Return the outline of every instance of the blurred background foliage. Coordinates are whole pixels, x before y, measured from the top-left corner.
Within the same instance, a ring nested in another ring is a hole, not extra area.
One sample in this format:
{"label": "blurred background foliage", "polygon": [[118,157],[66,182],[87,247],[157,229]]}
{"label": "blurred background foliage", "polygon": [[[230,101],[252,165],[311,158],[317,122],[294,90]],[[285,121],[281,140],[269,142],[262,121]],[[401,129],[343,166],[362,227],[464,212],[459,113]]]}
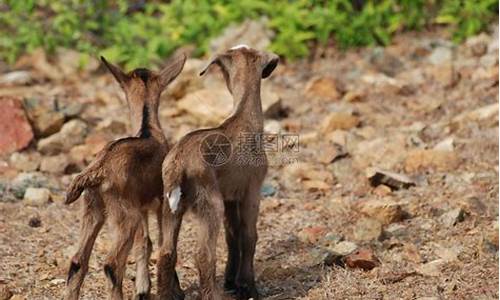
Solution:
{"label": "blurred background foliage", "polygon": [[92,0],[88,1],[78,0],[5,0],[0,5],[0,58],[12,64],[22,54],[41,47],[50,53],[59,47],[72,48],[82,53],[82,63],[85,63],[85,55],[104,55],[112,61],[125,64],[128,68],[151,65],[166,57],[179,47],[186,45],[195,45],[195,55],[200,56],[207,52],[210,40],[220,34],[228,25],[240,23],[246,19],[257,19],[264,16],[268,21],[266,26],[275,33],[269,49],[290,60],[306,56],[314,45],[335,45],[341,48],[389,44],[394,33],[404,30],[416,30],[435,25],[449,25],[455,41],[460,41],[485,29],[492,22],[498,22],[498,0],[304,0],[243,0],[239,1],[217,0],[182,0],[162,1]]}

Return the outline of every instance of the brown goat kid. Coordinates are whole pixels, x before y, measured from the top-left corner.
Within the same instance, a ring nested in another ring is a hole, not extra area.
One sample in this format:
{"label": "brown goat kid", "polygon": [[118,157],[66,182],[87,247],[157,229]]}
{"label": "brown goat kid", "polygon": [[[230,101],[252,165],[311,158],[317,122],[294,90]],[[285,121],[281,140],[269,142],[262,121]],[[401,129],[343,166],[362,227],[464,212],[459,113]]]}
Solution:
{"label": "brown goat kid", "polygon": [[183,54],[171,60],[163,70],[158,73],[143,69],[136,69],[127,74],[102,58],[103,62],[124,90],[130,111],[132,129],[138,133],[134,136],[120,139],[110,143],[98,153],[96,159],[74,179],[67,191],[66,205],[76,201],[83,192],[83,211],[81,232],[78,250],[71,260],[67,280],[65,299],[78,299],[81,286],[88,269],[89,258],[96,238],[107,217],[110,222],[113,240],[111,252],[107,256],[104,269],[108,282],[108,299],[123,299],[122,284],[128,254],[134,241],[137,267],[135,299],[148,299],[150,290],[150,280],[148,266],[152,246],[148,233],[147,215],[149,210],[156,210],[157,216],[161,222],[161,198],[163,194],[163,186],[161,178],[161,165],[168,150],[168,145],[158,119],[159,96],[169,83],[176,78],[183,68],[186,58]]}
{"label": "brown goat kid", "polygon": [[[260,150],[258,144],[262,134],[264,117],[262,112],[260,90],[262,78],[268,78],[277,65],[279,60],[275,54],[265,53],[243,46],[237,46],[217,56],[200,75],[204,74],[210,66],[219,65],[224,77],[228,88],[234,98],[235,112],[219,126],[215,128],[199,130],[187,134],[168,153],[163,164],[164,202],[168,199],[169,205],[164,204],[163,239],[158,265],[158,292],[161,299],[181,299],[185,296],[177,288],[177,281],[175,269],[176,259],[176,246],[183,215],[188,210],[192,211],[199,222],[199,251],[195,257],[200,279],[201,299],[221,299],[215,280],[216,272],[216,244],[221,220],[224,216],[228,256],[225,272],[225,289],[235,294],[240,299],[258,298],[253,265],[257,236],[256,226],[260,200],[260,189],[267,171],[267,161],[266,154]],[[244,135],[244,142],[240,141]]]}

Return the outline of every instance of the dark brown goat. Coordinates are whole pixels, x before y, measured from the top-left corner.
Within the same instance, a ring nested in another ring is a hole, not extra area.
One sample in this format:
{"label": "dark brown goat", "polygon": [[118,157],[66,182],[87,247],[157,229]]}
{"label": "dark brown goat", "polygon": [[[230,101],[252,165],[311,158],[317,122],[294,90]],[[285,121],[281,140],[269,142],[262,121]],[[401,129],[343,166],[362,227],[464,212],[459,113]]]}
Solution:
{"label": "dark brown goat", "polygon": [[112,248],[106,259],[104,271],[108,281],[108,299],[123,299],[122,282],[125,271],[127,257],[134,241],[135,245],[137,270],[136,281],[136,299],[148,299],[150,290],[150,280],[148,266],[152,246],[148,233],[148,225],[147,218],[149,210],[156,210],[161,221],[161,198],[163,194],[163,186],[161,178],[161,165],[168,150],[168,145],[158,119],[159,96],[169,83],[176,78],[183,68],[186,58],[183,54],[171,60],[163,70],[158,73],[143,69],[137,69],[127,74],[102,58],[103,62],[111,72],[125,92],[130,112],[132,129],[138,134],[132,137],[123,138],[110,143],[98,153],[96,159],[72,181],[67,191],[66,204],[76,201],[83,192],[83,209],[81,233],[78,250],[71,260],[68,275],[65,299],[78,299],[81,286],[88,269],[89,258],[96,238],[107,217],[110,222],[113,240]]}
{"label": "dark brown goat", "polygon": [[238,46],[218,55],[200,75],[203,75],[210,66],[219,66],[224,76],[228,88],[233,96],[235,105],[234,113],[219,126],[215,128],[199,130],[189,133],[176,144],[167,155],[163,164],[164,202],[168,199],[169,205],[164,204],[163,242],[158,263],[158,292],[161,299],[181,299],[185,296],[177,288],[178,283],[175,271],[177,239],[184,213],[188,210],[192,211],[199,222],[199,251],[196,256],[202,299],[221,299],[215,280],[216,272],[216,243],[220,225],[224,215],[228,252],[228,260],[225,272],[225,289],[234,292],[239,299],[258,298],[253,265],[257,236],[256,226],[260,200],[260,189],[267,171],[267,155],[259,148],[259,142],[263,132],[263,116],[260,93],[261,79],[269,76],[278,64],[278,56],[248,48],[247,46]]}

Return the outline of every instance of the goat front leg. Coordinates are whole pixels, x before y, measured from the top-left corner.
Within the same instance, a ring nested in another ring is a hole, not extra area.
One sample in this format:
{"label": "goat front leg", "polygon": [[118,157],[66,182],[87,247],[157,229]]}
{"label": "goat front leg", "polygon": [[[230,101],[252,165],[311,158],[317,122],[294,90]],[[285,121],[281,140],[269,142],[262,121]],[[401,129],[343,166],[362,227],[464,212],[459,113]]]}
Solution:
{"label": "goat front leg", "polygon": [[135,299],[140,300],[145,300],[150,299],[150,295],[151,283],[149,273],[149,262],[151,254],[152,248],[152,243],[149,237],[148,218],[147,212],[143,212],[141,223],[136,232],[135,236],[134,247],[135,256],[136,264],[136,282],[135,280],[136,290]]}
{"label": "goat front leg", "polygon": [[240,247],[239,243],[240,229],[240,224],[238,206],[238,201],[224,201],[224,217],[225,235],[227,247],[227,260],[224,277],[224,288],[227,292],[234,293],[236,290],[236,286],[235,282],[240,263]]}
{"label": "goat front leg", "polygon": [[199,224],[198,242],[199,250],[197,254],[196,260],[200,281],[200,292],[202,300],[218,300],[222,298],[216,284],[216,248],[218,235],[223,211],[222,198],[216,195],[219,193],[214,193],[215,195],[209,199],[210,203],[208,205],[197,208],[196,214],[198,218]]}
{"label": "goat front leg", "polygon": [[240,266],[236,280],[236,293],[238,299],[247,299],[251,298],[255,299],[259,299],[259,295],[255,285],[254,262],[254,257],[257,239],[257,223],[260,201],[260,186],[251,187],[245,196],[239,204],[240,206],[240,236],[241,258]]}
{"label": "goat front leg", "polygon": [[163,205],[164,207],[162,226],[163,230],[163,242],[159,250],[159,256],[157,265],[158,281],[157,283],[159,299],[164,300],[180,300],[184,299],[184,294],[180,286],[179,280],[175,268],[177,257],[177,242],[180,229],[182,222],[182,212],[177,212],[176,214],[172,214],[168,205]]}
{"label": "goat front leg", "polygon": [[83,194],[82,212],[82,221],[79,245],[77,251],[71,260],[67,278],[67,284],[64,299],[69,300],[78,300],[81,287],[88,269],[89,260],[95,240],[105,221],[104,208],[104,204],[99,194],[93,190],[88,190]]}
{"label": "goat front leg", "polygon": [[104,267],[104,271],[108,281],[108,299],[113,300],[123,300],[123,295],[122,286],[126,265],[128,255],[132,247],[134,234],[140,224],[141,217],[136,215],[126,213],[119,208],[116,208],[110,216],[112,229],[113,230],[114,240],[111,252],[109,253]]}

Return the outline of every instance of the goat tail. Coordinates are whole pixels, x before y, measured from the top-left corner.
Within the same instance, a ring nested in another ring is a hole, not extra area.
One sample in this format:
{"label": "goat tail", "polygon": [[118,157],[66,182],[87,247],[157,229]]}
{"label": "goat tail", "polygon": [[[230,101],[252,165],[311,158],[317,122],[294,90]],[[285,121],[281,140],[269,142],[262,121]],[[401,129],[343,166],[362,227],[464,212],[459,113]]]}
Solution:
{"label": "goat tail", "polygon": [[164,196],[164,200],[168,200],[170,210],[173,214],[177,211],[181,198],[182,193],[181,188],[184,171],[181,165],[168,159],[164,162],[162,175],[163,179]]}
{"label": "goat tail", "polygon": [[99,185],[102,181],[103,177],[97,170],[89,169],[84,171],[75,177],[72,181],[66,192],[65,200],[65,204],[70,204],[77,200],[86,188],[88,188]]}

